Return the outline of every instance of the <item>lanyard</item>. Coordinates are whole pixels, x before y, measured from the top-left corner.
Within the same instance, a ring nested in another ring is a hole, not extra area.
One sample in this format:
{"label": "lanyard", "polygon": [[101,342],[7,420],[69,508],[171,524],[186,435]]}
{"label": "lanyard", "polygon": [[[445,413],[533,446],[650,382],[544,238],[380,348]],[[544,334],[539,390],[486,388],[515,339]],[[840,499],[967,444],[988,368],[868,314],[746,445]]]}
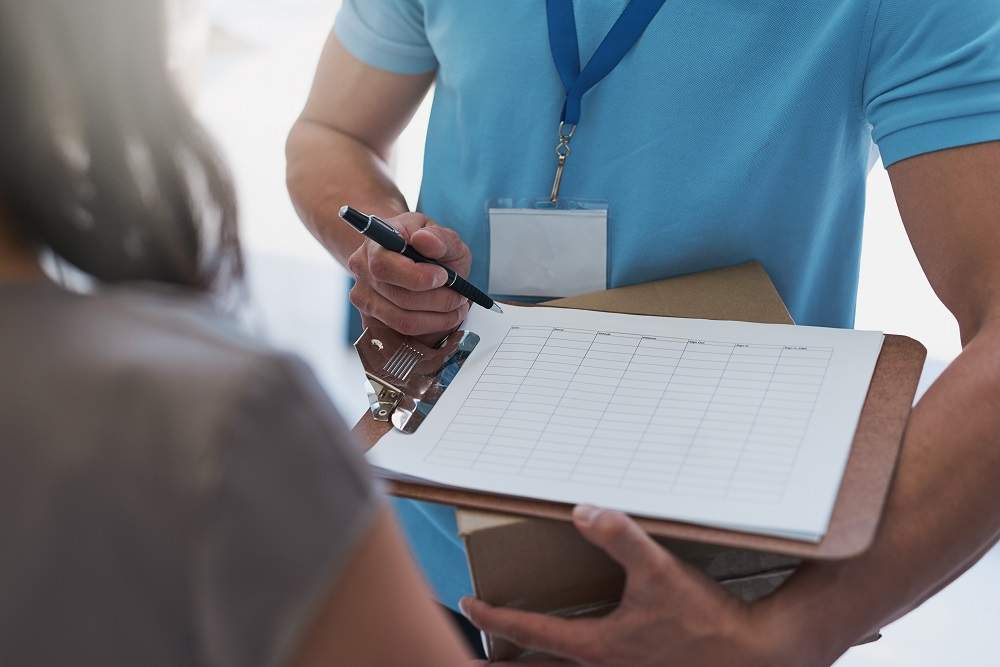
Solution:
{"label": "lanyard", "polygon": [[547,16],[550,47],[554,63],[564,87],[566,95],[558,131],[559,143],[556,148],[557,168],[550,199],[551,203],[557,203],[565,163],[571,151],[569,145],[580,118],[583,95],[612,71],[637,41],[666,0],[631,0],[581,72],[576,24],[572,0],[547,0]]}

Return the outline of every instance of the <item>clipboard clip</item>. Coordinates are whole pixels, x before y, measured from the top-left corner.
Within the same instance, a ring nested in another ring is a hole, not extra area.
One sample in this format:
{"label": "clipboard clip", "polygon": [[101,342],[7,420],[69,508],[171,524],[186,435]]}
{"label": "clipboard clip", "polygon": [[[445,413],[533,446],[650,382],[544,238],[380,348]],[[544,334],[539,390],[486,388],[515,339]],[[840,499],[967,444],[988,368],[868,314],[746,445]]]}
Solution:
{"label": "clipboard clip", "polygon": [[365,388],[373,418],[380,422],[391,422],[395,428],[405,433],[413,433],[427,417],[480,340],[479,336],[472,332],[460,330],[453,332],[436,347],[432,348],[376,322],[368,326],[354,344],[365,372]]}

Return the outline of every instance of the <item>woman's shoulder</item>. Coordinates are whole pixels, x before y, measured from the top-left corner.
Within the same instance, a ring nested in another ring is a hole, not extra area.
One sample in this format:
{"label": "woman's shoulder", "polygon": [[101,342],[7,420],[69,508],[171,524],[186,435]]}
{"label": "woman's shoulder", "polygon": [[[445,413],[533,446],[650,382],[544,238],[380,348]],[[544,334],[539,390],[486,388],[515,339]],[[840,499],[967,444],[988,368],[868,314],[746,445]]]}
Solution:
{"label": "woman's shoulder", "polygon": [[309,421],[308,439],[347,446],[350,440],[346,426],[309,366],[298,355],[275,348],[251,332],[239,318],[204,296],[190,292],[158,288],[131,288],[111,291],[100,296],[119,322],[118,350],[111,352],[110,364],[123,376],[136,375],[162,406],[169,402],[185,416],[200,414],[215,439],[232,440],[223,434],[241,430],[239,440],[246,442],[252,429],[285,429],[285,433],[271,432],[276,440],[294,437],[292,431]]}
{"label": "woman's shoulder", "polygon": [[[332,404],[306,364],[293,354],[275,349],[249,331],[236,315],[219,307],[211,298],[196,292],[151,285],[108,288],[85,295],[57,289],[36,289],[4,300],[4,325],[0,334],[0,360],[18,382],[0,382],[0,392],[25,396],[25,382],[36,390],[33,395],[58,401],[68,423],[89,417],[118,424],[118,431],[151,444],[169,445],[175,455],[203,456],[208,448],[220,447],[221,433],[235,421],[258,422],[297,408],[290,402],[294,396],[331,423],[335,440],[346,440],[346,434]],[[63,395],[87,399],[62,401]],[[35,401],[38,410],[48,409]]]}
{"label": "woman's shoulder", "polygon": [[116,322],[115,349],[108,349],[110,366],[139,375],[151,390],[165,392],[182,402],[184,409],[192,409],[195,402],[209,406],[219,419],[249,419],[248,410],[265,410],[272,414],[290,407],[287,402],[296,396],[316,410],[327,413],[340,425],[336,412],[325,393],[319,386],[310,368],[295,354],[275,348],[253,332],[245,320],[236,312],[222,308],[211,297],[193,292],[155,286],[109,290],[97,296],[111,316],[105,322]]}
{"label": "woman's shoulder", "polygon": [[36,462],[42,474],[55,467],[81,481],[107,477],[111,468],[117,478],[148,478],[155,461],[158,491],[135,489],[139,497],[172,495],[197,504],[215,497],[225,489],[265,487],[272,483],[274,497],[288,496],[290,487],[308,488],[322,477],[322,487],[365,498],[370,492],[367,470],[346,425],[308,365],[295,355],[276,349],[252,334],[238,320],[201,294],[156,286],[133,286],[103,290],[85,295],[57,289],[22,290],[19,296],[2,299],[5,326],[0,327],[0,366],[12,372],[0,379],[0,424],[14,424],[13,433],[24,435],[23,456]]}
{"label": "woman's shoulder", "polygon": [[139,285],[105,289],[78,303],[78,312],[74,318],[82,320],[76,330],[85,332],[89,340],[90,360],[96,373],[140,378],[148,389],[183,393],[192,399],[214,399],[218,405],[229,395],[241,392],[251,379],[285,374],[293,366],[297,374],[309,372],[293,354],[275,348],[254,332],[240,310],[222,307],[211,295],[159,285]]}
{"label": "woman's shoulder", "polygon": [[112,316],[114,324],[154,335],[159,340],[176,339],[195,349],[203,347],[226,351],[237,356],[248,355],[252,358],[276,353],[271,347],[252,331],[244,314],[247,309],[240,307],[224,307],[212,294],[155,284],[142,284],[133,286],[102,289],[93,295],[104,312]]}

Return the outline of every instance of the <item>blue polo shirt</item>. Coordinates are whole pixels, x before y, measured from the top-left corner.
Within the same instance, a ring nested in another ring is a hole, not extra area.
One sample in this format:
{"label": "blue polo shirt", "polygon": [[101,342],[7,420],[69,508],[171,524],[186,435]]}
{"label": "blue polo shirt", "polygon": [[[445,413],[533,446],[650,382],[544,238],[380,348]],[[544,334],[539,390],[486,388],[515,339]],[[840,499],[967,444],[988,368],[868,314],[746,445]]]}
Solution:
{"label": "blue polo shirt", "polygon": [[[797,323],[850,328],[854,317],[867,175],[875,143],[886,166],[921,153],[1000,139],[1000,0],[668,0],[635,46],[608,76],[587,94],[562,187],[563,196],[609,201],[608,285],[615,287],[754,260],[762,261]],[[490,198],[546,196],[553,178],[555,134],[565,93],[550,55],[545,5],[541,0],[345,0],[334,31],[348,52],[373,67],[407,75],[437,70],[418,210],[459,232],[473,252],[472,282],[488,284],[489,238],[486,203]],[[450,508],[399,501],[399,513],[414,550],[442,602],[454,607],[458,597],[471,591],[463,552]],[[581,60],[585,64],[626,5],[627,0],[575,0]]]}

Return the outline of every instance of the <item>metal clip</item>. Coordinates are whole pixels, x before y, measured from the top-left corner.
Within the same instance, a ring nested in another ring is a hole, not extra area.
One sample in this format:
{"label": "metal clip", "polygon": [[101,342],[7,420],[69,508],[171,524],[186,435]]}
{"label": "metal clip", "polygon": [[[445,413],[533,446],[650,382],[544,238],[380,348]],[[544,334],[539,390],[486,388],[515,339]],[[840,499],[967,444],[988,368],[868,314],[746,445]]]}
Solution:
{"label": "metal clip", "polygon": [[366,392],[368,395],[370,410],[374,419],[381,422],[388,422],[392,414],[397,407],[402,396],[402,393],[398,389],[382,383],[368,376],[367,381]]}
{"label": "metal clip", "polygon": [[566,161],[571,153],[570,142],[576,130],[576,125],[572,124],[568,125],[564,122],[560,122],[558,134],[559,136],[559,142],[555,149],[557,160],[557,166],[554,180],[550,196],[550,202],[557,205]]}
{"label": "metal clip", "polygon": [[439,346],[430,348],[413,339],[405,337],[379,323],[372,323],[355,343],[365,374],[365,387],[372,416],[375,421],[392,423],[398,430],[411,433],[421,424],[455,376],[478,342],[479,337],[472,332],[457,331],[445,338]]}

